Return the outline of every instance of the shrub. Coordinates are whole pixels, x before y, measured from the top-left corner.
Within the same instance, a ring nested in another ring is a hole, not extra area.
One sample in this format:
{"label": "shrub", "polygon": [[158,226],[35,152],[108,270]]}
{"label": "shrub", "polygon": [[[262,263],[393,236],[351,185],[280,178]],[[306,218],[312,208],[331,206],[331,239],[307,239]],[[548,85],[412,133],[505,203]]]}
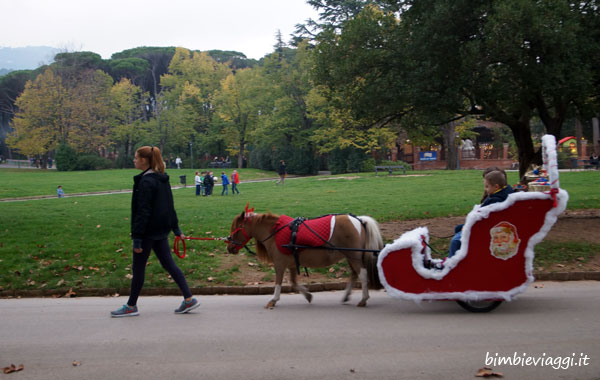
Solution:
{"label": "shrub", "polygon": [[331,152],[328,156],[328,163],[329,169],[333,174],[337,174],[353,172],[359,172],[364,170],[363,165],[371,165],[362,163],[369,162],[374,163],[372,158],[362,150],[354,148],[346,148],[344,149],[337,149]]}
{"label": "shrub", "polygon": [[377,164],[379,166],[401,166],[406,170],[412,170],[412,166],[409,164],[403,161],[394,161],[384,160]]}
{"label": "shrub", "polygon": [[88,154],[84,155],[78,156],[76,170],[91,170],[108,169],[114,167],[113,162],[105,158],[98,156],[94,154]]}
{"label": "shrub", "polygon": [[77,151],[69,145],[65,143],[60,144],[56,151],[55,158],[56,163],[56,167],[58,171],[71,171],[76,170],[78,158]]}

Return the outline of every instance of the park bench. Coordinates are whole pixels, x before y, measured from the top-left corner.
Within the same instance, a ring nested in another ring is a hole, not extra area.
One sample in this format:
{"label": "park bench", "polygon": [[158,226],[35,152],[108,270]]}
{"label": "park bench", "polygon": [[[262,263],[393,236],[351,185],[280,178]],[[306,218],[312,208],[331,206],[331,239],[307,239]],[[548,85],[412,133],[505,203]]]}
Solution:
{"label": "park bench", "polygon": [[588,159],[583,159],[585,160],[579,160],[581,163],[581,167],[582,165],[584,169],[600,169],[600,166],[598,161],[594,162]]}
{"label": "park bench", "polygon": [[208,165],[209,168],[230,168],[231,166],[231,162],[226,162],[212,161],[214,162],[210,162]]}
{"label": "park bench", "polygon": [[391,166],[387,165],[389,166],[375,166],[375,172],[377,177],[379,171],[388,171],[389,175],[391,175],[394,170],[402,171],[403,174],[407,173],[406,172],[406,168],[403,166]]}

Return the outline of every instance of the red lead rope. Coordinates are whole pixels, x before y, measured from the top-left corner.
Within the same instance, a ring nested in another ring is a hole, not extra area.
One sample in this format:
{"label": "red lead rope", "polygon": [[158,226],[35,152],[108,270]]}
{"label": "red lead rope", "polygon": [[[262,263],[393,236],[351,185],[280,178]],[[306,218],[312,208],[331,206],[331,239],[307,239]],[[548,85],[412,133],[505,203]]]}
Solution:
{"label": "red lead rope", "polygon": [[[186,254],[186,245],[185,240],[219,240],[224,242],[225,244],[230,239],[226,238],[222,238],[224,237],[219,238],[209,237],[193,237],[187,236],[183,238],[179,237],[181,236],[176,236],[174,241],[173,250],[178,257],[182,259],[185,258]],[[181,241],[183,248],[183,253],[180,252],[179,247]]]}

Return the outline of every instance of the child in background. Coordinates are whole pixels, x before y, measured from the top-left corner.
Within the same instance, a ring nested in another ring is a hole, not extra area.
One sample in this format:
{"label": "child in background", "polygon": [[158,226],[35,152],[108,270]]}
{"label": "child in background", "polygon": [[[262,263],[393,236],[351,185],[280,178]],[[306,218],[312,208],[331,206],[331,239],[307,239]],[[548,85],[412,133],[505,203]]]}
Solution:
{"label": "child in background", "polygon": [[61,185],[58,185],[57,190],[58,199],[59,198],[63,198],[64,196],[64,192]]}
{"label": "child in background", "polygon": [[235,195],[235,193],[240,194],[238,189],[237,186],[240,183],[239,178],[238,172],[235,170],[233,170],[231,184],[232,182],[232,194]]}
{"label": "child in background", "polygon": [[203,195],[203,197],[206,193],[206,189],[204,183],[204,179],[206,175],[206,172],[204,171],[203,170],[200,174],[200,179],[201,191],[201,195]]}
{"label": "child in background", "polygon": [[200,174],[197,170],[195,173],[195,182],[196,192],[196,196],[199,196],[201,193],[201,184],[202,180],[201,179]]}
{"label": "child in background", "polygon": [[226,174],[224,173],[226,172],[222,172],[221,178],[222,182],[222,188],[223,188],[221,196],[222,195],[228,195],[228,187],[229,183],[230,183]]}

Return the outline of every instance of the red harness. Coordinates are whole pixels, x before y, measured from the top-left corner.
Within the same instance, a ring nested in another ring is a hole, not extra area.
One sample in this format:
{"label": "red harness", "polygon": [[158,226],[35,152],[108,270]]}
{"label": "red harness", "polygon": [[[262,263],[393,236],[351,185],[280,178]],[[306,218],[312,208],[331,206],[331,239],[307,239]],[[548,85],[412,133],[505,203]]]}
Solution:
{"label": "red harness", "polygon": [[[299,224],[296,236],[295,245],[303,246],[318,247],[327,243],[330,237],[331,231],[331,219],[335,215],[329,215],[315,219],[306,220]],[[277,247],[280,252],[286,254],[292,254],[293,250],[287,247],[282,247],[291,243],[292,229],[287,227],[295,220],[287,215],[281,215],[277,222],[272,228],[273,231],[277,231],[274,236]]]}

